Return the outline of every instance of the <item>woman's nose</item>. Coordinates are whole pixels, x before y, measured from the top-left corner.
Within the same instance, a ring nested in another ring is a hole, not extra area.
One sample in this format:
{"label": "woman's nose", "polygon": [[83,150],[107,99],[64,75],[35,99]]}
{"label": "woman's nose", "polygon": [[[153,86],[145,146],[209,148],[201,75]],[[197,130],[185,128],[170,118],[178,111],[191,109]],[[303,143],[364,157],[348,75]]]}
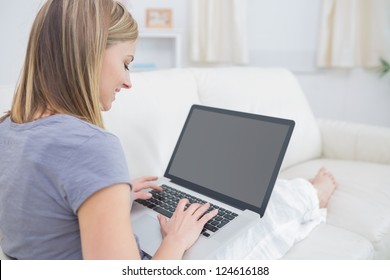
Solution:
{"label": "woman's nose", "polygon": [[132,87],[132,83],[131,82],[130,77],[129,77],[123,82],[122,87],[126,89],[130,89]]}

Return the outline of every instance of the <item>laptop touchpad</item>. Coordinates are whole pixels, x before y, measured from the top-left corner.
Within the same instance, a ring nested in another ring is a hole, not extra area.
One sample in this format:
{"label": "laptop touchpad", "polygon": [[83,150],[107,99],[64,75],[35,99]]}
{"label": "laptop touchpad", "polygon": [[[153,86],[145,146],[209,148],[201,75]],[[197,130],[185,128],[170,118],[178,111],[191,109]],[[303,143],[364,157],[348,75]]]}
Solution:
{"label": "laptop touchpad", "polygon": [[158,219],[146,214],[133,221],[133,229],[135,234],[138,238],[140,243],[141,250],[152,256],[153,256],[162,242],[162,238],[160,230],[160,225]]}

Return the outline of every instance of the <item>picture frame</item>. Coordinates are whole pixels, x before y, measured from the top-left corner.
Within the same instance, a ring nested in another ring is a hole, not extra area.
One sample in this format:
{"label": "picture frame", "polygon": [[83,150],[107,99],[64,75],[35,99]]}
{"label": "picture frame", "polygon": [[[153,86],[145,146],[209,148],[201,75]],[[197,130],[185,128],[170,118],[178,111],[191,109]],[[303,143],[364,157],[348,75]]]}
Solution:
{"label": "picture frame", "polygon": [[172,9],[163,9],[149,8],[151,9],[146,9],[146,28],[172,28],[172,20],[173,22],[172,15]]}

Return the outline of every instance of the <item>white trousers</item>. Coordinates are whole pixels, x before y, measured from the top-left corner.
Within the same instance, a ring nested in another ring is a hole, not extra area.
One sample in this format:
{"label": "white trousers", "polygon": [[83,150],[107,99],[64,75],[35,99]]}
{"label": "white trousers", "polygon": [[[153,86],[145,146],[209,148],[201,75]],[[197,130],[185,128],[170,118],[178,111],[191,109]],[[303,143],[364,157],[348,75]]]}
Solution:
{"label": "white trousers", "polygon": [[244,234],[234,242],[220,251],[215,256],[216,259],[278,259],[288,252],[295,243],[305,238],[317,225],[326,221],[326,209],[320,209],[317,193],[313,186],[307,180],[298,178],[299,179],[287,180],[278,179],[276,183],[264,216],[264,217]]}

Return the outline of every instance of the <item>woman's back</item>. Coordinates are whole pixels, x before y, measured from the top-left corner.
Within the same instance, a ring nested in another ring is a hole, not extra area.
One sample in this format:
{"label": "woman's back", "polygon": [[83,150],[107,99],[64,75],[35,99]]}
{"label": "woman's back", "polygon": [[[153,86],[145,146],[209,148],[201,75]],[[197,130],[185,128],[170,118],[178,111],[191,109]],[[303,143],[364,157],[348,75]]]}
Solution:
{"label": "woman's back", "polygon": [[2,233],[1,247],[6,254],[12,257],[20,259],[78,259],[82,258],[77,210],[87,198],[98,190],[117,182],[130,182],[126,164],[120,144],[116,137],[100,128],[78,119],[67,115],[55,115],[24,124],[16,124],[11,122],[9,118],[0,123],[0,152],[4,160],[0,161],[0,170],[5,171],[0,174],[0,229]]}

